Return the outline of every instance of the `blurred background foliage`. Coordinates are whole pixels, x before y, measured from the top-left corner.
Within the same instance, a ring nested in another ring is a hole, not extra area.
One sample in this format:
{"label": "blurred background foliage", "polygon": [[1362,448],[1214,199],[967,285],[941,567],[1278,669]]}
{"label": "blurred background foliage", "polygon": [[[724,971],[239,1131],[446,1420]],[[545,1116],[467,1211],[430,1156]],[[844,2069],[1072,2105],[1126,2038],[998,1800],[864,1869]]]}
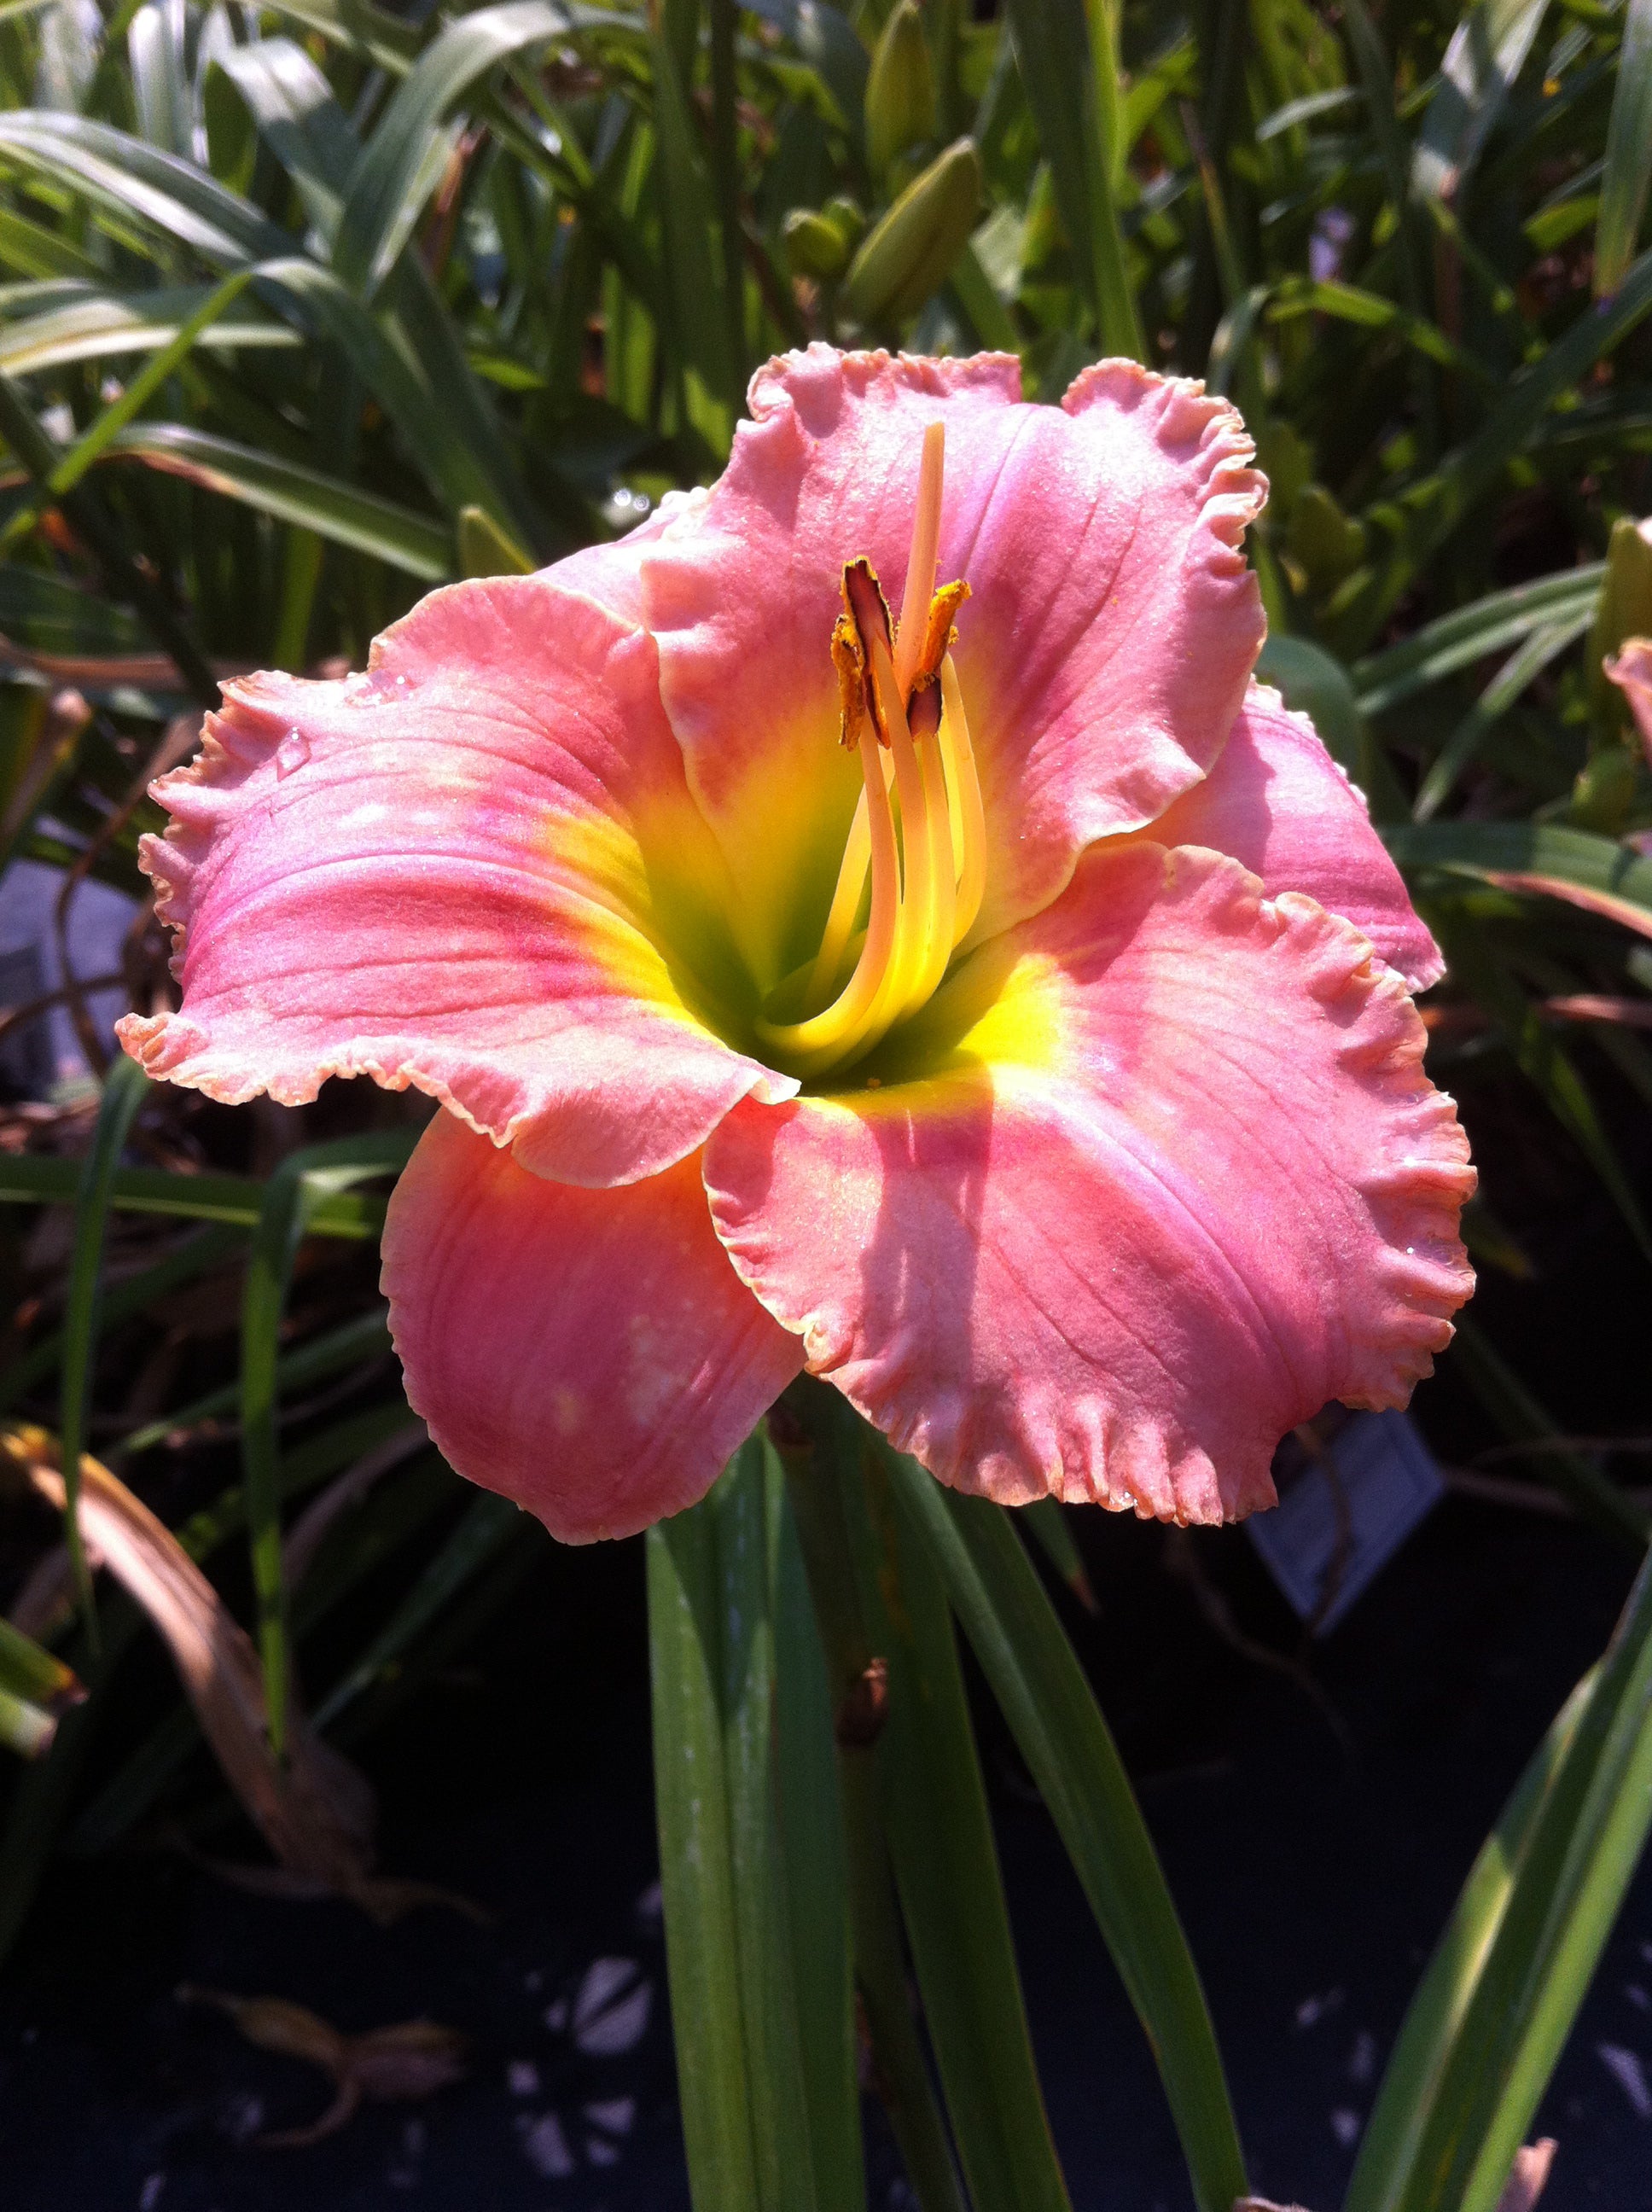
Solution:
{"label": "blurred background foliage", "polygon": [[[754,365],[808,340],[1018,354],[1029,396],[1054,403],[1084,363],[1112,352],[1206,380],[1243,407],[1273,492],[1251,544],[1272,625],[1264,666],[1358,782],[1451,962],[1426,1007],[1432,1068],[1492,1139],[1469,1241],[1488,1279],[1526,1279],[1521,1182],[1552,1157],[1582,1166],[1632,1253],[1621,1296],[1646,1308],[1645,1115],[1652,1089],[1652,773],[1601,658],[1652,624],[1652,7],[1644,0],[1034,0],[763,1],[385,8],[373,1],[0,0],[0,863],[49,866],[60,979],[0,1012],[11,1098],[0,1112],[9,1504],[0,1534],[15,1627],[0,1629],[0,1734],[15,1752],[0,1843],[0,1945],[16,1936],[46,1860],[165,1831],[210,1854],[237,1799],[293,1886],[341,1889],[386,1917],[421,1898],[375,1869],[361,1778],[342,1761],[531,1575],[544,1538],[508,1505],[456,1484],[402,1400],[374,1277],[385,1192],[424,1109],[355,1085],[299,1114],[155,1090],[111,1051],[103,1008],[166,1002],[166,953],[135,864],[154,775],[189,754],[225,671],[360,665],[375,634],[440,580],[526,569],[626,528],[722,465]],[[1543,1831],[1542,1898],[1572,1914],[1530,1931],[1498,2100],[1430,2142],[1426,2189],[1405,2095],[1470,2094],[1421,2029],[1359,2204],[1490,2204],[1571,2014],[1552,2010],[1560,1953],[1575,2004],[1643,1836],[1621,1811],[1646,1756],[1644,1586],[1588,1753],[1558,1811],[1539,1772],[1508,1849]],[[1448,1363],[1521,1463],[1630,1553],[1645,1548],[1647,1510],[1608,1449],[1555,1436],[1548,1376],[1471,1318]],[[93,883],[136,902],[115,965],[76,973],[70,923]],[[27,1037],[56,1005],[69,1009],[86,1073],[27,1075]],[[179,1681],[133,1670],[146,1616],[171,1646]],[[1059,1571],[1075,1571],[1059,1516],[1039,1530]],[[82,1510],[56,1545],[66,1468]]]}

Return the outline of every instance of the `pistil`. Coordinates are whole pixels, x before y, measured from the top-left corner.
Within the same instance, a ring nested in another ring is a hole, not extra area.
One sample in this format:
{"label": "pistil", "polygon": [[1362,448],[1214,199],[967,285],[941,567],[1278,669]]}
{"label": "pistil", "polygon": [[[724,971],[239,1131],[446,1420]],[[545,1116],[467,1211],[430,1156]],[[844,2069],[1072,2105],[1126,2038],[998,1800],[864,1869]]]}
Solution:
{"label": "pistil", "polygon": [[[831,639],[842,705],[842,741],[860,752],[862,786],[817,957],[773,992],[756,1027],[764,1047],[778,1065],[805,1079],[853,1064],[932,995],[981,908],[985,872],[985,819],[960,686],[950,652],[953,616],[969,588],[961,582],[934,590],[943,488],[944,429],[938,422],[926,432],[912,543],[899,624],[893,624],[871,565],[862,557],[844,565],[844,611]],[[854,932],[870,871],[871,892],[865,932],[855,946]],[[833,998],[852,946],[855,949],[854,969]]]}

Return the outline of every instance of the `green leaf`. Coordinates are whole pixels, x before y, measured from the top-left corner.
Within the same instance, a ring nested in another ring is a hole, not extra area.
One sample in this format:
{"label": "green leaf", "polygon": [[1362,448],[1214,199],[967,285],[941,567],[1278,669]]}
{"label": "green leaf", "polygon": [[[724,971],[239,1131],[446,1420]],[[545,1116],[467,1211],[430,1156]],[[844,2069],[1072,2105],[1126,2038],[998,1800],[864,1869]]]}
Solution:
{"label": "green leaf", "polygon": [[1350,672],[1363,712],[1376,715],[1492,653],[1597,605],[1606,564],[1600,562],[1493,593],[1438,617],[1396,644],[1354,663]]}
{"label": "green leaf", "polygon": [[[386,1309],[368,1310],[282,1354],[277,1364],[276,1381],[281,1396],[355,1365],[373,1362],[392,1349]],[[240,1403],[240,1385],[238,1378],[126,1433],[106,1455],[112,1467],[163,1443],[173,1434],[190,1431],[223,1415],[237,1415]],[[240,1249],[240,1239],[236,1235],[232,1249]]]}
{"label": "green leaf", "polygon": [[1276,685],[1290,708],[1309,714],[1327,749],[1371,803],[1380,817],[1387,817],[1395,808],[1377,803],[1379,796],[1387,800],[1392,775],[1373,742],[1362,706],[1345,667],[1337,658],[1313,642],[1273,630],[1266,640],[1255,672],[1262,681]]}
{"label": "green leaf", "polygon": [[1429,822],[1452,792],[1461,773],[1475,760],[1492,729],[1534,680],[1592,626],[1595,613],[1591,607],[1534,630],[1506,660],[1450,735],[1419,787],[1412,811],[1415,822]]}
{"label": "green leaf", "polygon": [[44,1756],[50,1749],[57,1731],[57,1720],[53,1715],[0,1686],[0,1742],[23,1759],[34,1759]]}
{"label": "green leaf", "polygon": [[1217,2045],[1200,1982],[1146,1828],[1111,1737],[1060,1624],[1000,1508],[947,1492],[914,1462],[890,1452],[887,1456],[895,1492],[936,1560],[954,1607],[1054,1820],[1152,2047],[1170,2102],[1201,2212],[1226,2212],[1246,2191],[1243,2163]]}
{"label": "green leaf", "polygon": [[338,1139],[291,1153],[266,1183],[247,1261],[241,1315],[241,1379],[242,1460],[270,1746],[279,1758],[285,1749],[288,1687],[287,1596],[282,1565],[277,1406],[280,1331],[294,1261],[320,1203],[366,1179],[394,1172],[404,1164],[418,1133],[403,1130]]}
{"label": "green leaf", "polygon": [[1449,1356],[1509,1442],[1534,1446],[1528,1461],[1534,1473],[1566,1498],[1582,1516],[1640,1559],[1652,1539],[1652,1518],[1586,1457],[1569,1445],[1544,1407],[1496,1350],[1479,1324],[1466,1314],[1458,1316]]}
{"label": "green leaf", "polygon": [[1513,1887],[1515,1872],[1543,1802],[1597,1679],[1594,1669],[1577,1686],[1552,1724],[1474,1861],[1449,1923],[1408,2006],[1359,2148],[1342,2212],[1397,2212],[1446,2067]]}
{"label": "green leaf", "polygon": [[858,2005],[877,2093],[884,2106],[921,2212],[967,2212],[912,2006],[908,1949],[895,1894],[883,1817],[878,1746],[880,1683],[886,1691],[888,1662],[872,1647],[859,1593],[855,1543],[849,1528],[864,1529],[863,1466],[866,1431],[844,1401],[829,1387],[803,1379],[794,1385],[768,1423],[786,1463],[787,1488],[826,1668],[828,1706],[832,1711]]}
{"label": "green leaf", "polygon": [[1270,323],[1281,324],[1309,314],[1321,314],[1356,326],[1388,331],[1440,366],[1453,370],[1482,388],[1490,388],[1497,382],[1491,372],[1452,342],[1436,324],[1373,292],[1345,283],[1292,278],[1276,290],[1266,317]]}
{"label": "green leaf", "polygon": [[742,2018],[739,1928],[724,1732],[720,1579],[714,1509],[704,1503],[649,1528],[646,1538],[656,1802],[667,1955],[681,2112],[695,2212],[762,2212],[750,2114],[752,2087]]}
{"label": "green leaf", "polygon": [[1652,1231],[1642,1210],[1637,1189],[1610,1139],[1584,1077],[1517,977],[1501,957],[1488,933],[1470,915],[1443,909],[1436,914],[1436,931],[1449,969],[1488,1013],[1517,1066],[1582,1152],[1607,1191],[1645,1257],[1652,1261]]}
{"label": "green leaf", "polygon": [[768,1446],[761,1434],[745,1445],[708,1500],[715,1526],[720,1661],[720,1689],[742,2014],[758,2201],[771,2212],[829,2212],[817,2196],[790,1955],[791,1900],[782,1856],[778,1780],[775,1770],[776,1664]]}
{"label": "green leaf", "polygon": [[15,1698],[50,1711],[79,1703],[87,1693],[72,1669],[5,1620],[0,1617],[0,1687]]}
{"label": "green leaf", "polygon": [[[657,1785],[668,1954],[684,2123],[695,2205],[749,2203],[766,2212],[847,2212],[860,2195],[861,2162],[847,1969],[847,1923],[829,1709],[806,1605],[788,1632],[776,1613],[780,1591],[803,1594],[780,1471],[762,1434],[744,1445],[703,1504],[649,1532],[648,1545]],[[783,1685],[780,1668],[801,1663],[803,1673]]]}
{"label": "green leaf", "polygon": [[1066,2212],[1069,2204],[1037,2078],[991,1824],[944,1584],[878,1460],[870,1461],[865,1482],[848,1490],[849,1527],[862,1609],[872,1646],[887,1662],[887,1715],[876,1746],[884,1822],[930,2036],[971,2202],[979,2212],[1040,2207]]}
{"label": "green leaf", "polygon": [[1628,0],[1619,53],[1618,76],[1608,128],[1594,246],[1594,290],[1596,299],[1609,297],[1620,283],[1635,255],[1652,179],[1652,0]]}
{"label": "green leaf", "polygon": [[106,458],[134,459],[376,558],[427,583],[445,580],[453,574],[452,540],[448,529],[390,501],[275,455],[182,424],[145,422],[118,432],[105,441]]}
{"label": "green leaf", "polygon": [[1527,57],[1546,10],[1546,0],[1473,0],[1458,23],[1442,63],[1442,82],[1428,108],[1412,162],[1412,187],[1422,196],[1455,199],[1473,167]]}
{"label": "green leaf", "polygon": [[[1094,309],[1102,347],[1108,353],[1144,359],[1143,341],[1126,265],[1096,92],[1117,64],[1107,52],[1095,53],[1084,0],[1006,0],[1006,16],[1014,37],[1017,59],[1045,155],[1050,162],[1058,203]],[[1111,10],[1102,10],[1100,18],[1111,28]]]}
{"label": "green leaf", "polygon": [[[1492,2212],[1585,1994],[1652,1823],[1652,1559],[1644,1561],[1591,1687],[1586,1680],[1540,1754],[1539,1775],[1524,1779],[1504,1821],[1515,1834],[1514,1876],[1467,2002],[1453,2027],[1414,2155],[1400,2162],[1400,2182],[1388,2198],[1397,2212],[1418,2212],[1444,2203],[1467,2212]],[[1519,1799],[1528,1790],[1537,1799],[1528,1810]]]}
{"label": "green leaf", "polygon": [[325,1729],[397,1667],[403,1653],[422,1639],[434,1621],[524,1528],[523,1510],[506,1497],[483,1493],[473,1498],[455,1528],[406,1590],[389,1618],[337,1682],[315,1712],[316,1726]]}
{"label": "green leaf", "polygon": [[13,641],[39,652],[68,656],[131,654],[143,644],[142,629],[128,611],[45,572],[13,566],[0,566],[0,631]]}
{"label": "green leaf", "polygon": [[567,35],[573,20],[569,10],[548,0],[505,0],[449,21],[421,55],[387,105],[350,179],[333,245],[333,268],[344,283],[370,299],[389,273],[436,183],[455,137],[441,128],[443,118],[470,88],[499,63]]}
{"label": "green leaf", "polygon": [[713,193],[690,106],[689,93],[662,17],[651,35],[654,125],[659,148],[654,178],[665,246],[665,258],[671,317],[683,358],[696,368],[708,392],[728,407],[730,430],[744,398],[743,383],[728,347],[730,324],[721,275],[715,266],[711,246],[715,232]]}
{"label": "green leaf", "polygon": [[766,1467],[776,1683],[774,1750],[787,1924],[796,1992],[796,2024],[816,2198],[820,2212],[865,2212],[865,2198],[846,1843],[834,1737],[834,1717],[826,1666],[783,1471],[771,1450]]}
{"label": "green leaf", "polygon": [[228,287],[189,286],[121,294],[78,287],[78,295],[34,315],[10,321],[0,333],[0,370],[16,375],[32,374],[83,360],[111,359],[125,354],[148,352],[171,356],[167,374],[179,356],[172,350],[186,331],[192,343],[222,349],[292,349],[301,343],[300,333],[251,303],[230,315],[248,279],[239,271]]}
{"label": "green leaf", "polygon": [[1383,825],[1382,836],[1394,860],[1406,871],[1431,871],[1488,883],[1504,890],[1547,896],[1600,915],[1643,936],[1652,936],[1652,861],[1613,840],[1579,830],[1527,822],[1460,822]]}
{"label": "green leaf", "polygon": [[422,25],[404,20],[369,0],[272,0],[272,12],[306,24],[332,42],[396,77],[405,76],[416,62],[423,42]]}
{"label": "green leaf", "polygon": [[[242,1237],[235,1229],[207,1228],[185,1237],[161,1260],[104,1287],[98,1304],[99,1323],[103,1328],[143,1311],[173,1289],[194,1281],[242,1249]],[[63,1356],[64,1334],[58,1329],[11,1361],[0,1382],[0,1413],[10,1408],[41,1378],[55,1371]]]}
{"label": "green leaf", "polygon": [[65,1500],[65,1534],[79,1605],[94,1644],[96,1635],[90,1574],[78,1521],[81,1458],[87,1446],[103,1249],[115,1175],[132,1122],[149,1089],[149,1079],[136,1062],[122,1055],[110,1069],[105,1081],[91,1149],[78,1173],[75,1198],[74,1238],[65,1303],[60,1422]]}
{"label": "green leaf", "polygon": [[1066,1516],[1066,1510],[1058,1498],[1048,1497],[1017,1509],[1017,1519],[1023,1530],[1030,1535],[1064,1584],[1088,1611],[1096,1611],[1096,1601],[1081,1555]]}
{"label": "green leaf", "polygon": [[468,505],[460,511],[457,532],[459,563],[462,573],[467,578],[529,574],[533,567],[531,558],[480,506]]}
{"label": "green leaf", "polygon": [[[226,1175],[197,1175],[162,1170],[118,1169],[110,1180],[108,1201],[111,1207],[252,1227],[258,1223],[265,1185],[248,1178]],[[0,1155],[0,1202],[64,1203],[75,1199],[81,1171],[76,1163],[41,1156]],[[342,1191],[325,1195],[317,1205],[307,1224],[310,1234],[376,1241],[384,1225],[385,1202],[355,1192]]]}
{"label": "green leaf", "polygon": [[1612,298],[1576,320],[1540,357],[1514,377],[1504,397],[1476,433],[1447,455],[1438,471],[1412,489],[1389,514],[1374,509],[1372,520],[1387,520],[1393,532],[1393,549],[1355,601],[1360,630],[1369,637],[1460,524],[1475,501],[1490,491],[1554,404],[1578,387],[1590,369],[1652,310],[1652,252],[1640,255]]}
{"label": "green leaf", "polygon": [[184,44],[185,21],[182,9],[165,4],[163,0],[150,0],[132,15],[127,34],[131,80],[142,135],[152,143],[187,160],[192,152],[193,91],[186,72]]}

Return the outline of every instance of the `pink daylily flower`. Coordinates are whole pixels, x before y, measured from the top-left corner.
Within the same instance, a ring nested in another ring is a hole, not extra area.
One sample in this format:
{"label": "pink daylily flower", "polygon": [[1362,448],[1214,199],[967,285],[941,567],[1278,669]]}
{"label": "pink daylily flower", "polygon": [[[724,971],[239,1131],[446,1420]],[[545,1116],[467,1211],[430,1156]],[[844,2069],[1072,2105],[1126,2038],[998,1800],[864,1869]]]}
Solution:
{"label": "pink daylily flower", "polygon": [[1616,656],[1607,658],[1602,665],[1606,677],[1624,692],[1649,763],[1652,767],[1652,638],[1633,637],[1626,640]]}
{"label": "pink daylily flower", "polygon": [[930,362],[813,347],[759,372],[726,473],[632,534],[535,574],[440,589],[375,644],[367,673],[327,684],[267,674],[229,684],[199,758],[156,787],[173,820],[144,849],[161,915],[175,927],[182,1009],[123,1024],[123,1042],[155,1073],[225,1100],[307,1101],[335,1073],[424,1090],[441,1104],[391,1201],[383,1276],[410,1399],[458,1470],[518,1498],[567,1540],[629,1533],[694,1501],[789,1379],[810,1368],[946,1483],[1012,1504],[1047,1495],[1206,1522],[1268,1504],[1276,1440],[1327,1401],[1404,1404],[1473,1286],[1456,1228],[1474,1176],[1452,1104],[1428,1082],[1411,994],[1441,963],[1353,790],[1306,721],[1250,679],[1264,625],[1241,538],[1266,492],[1238,416],[1199,387],[1113,361],[1084,372],[1059,408],[1022,404],[1012,358]]}

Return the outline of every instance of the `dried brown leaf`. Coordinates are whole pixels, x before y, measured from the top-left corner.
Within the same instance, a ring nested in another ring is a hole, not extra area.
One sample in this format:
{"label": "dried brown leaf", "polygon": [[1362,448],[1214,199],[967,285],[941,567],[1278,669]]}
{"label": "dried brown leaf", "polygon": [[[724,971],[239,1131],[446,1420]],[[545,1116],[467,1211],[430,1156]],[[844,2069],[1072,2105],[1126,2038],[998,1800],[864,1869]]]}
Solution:
{"label": "dried brown leaf", "polygon": [[257,2047],[316,2064],[331,2075],[337,2091],[331,2105],[307,2127],[266,2134],[258,2138],[261,2148],[303,2148],[322,2140],[345,2125],[364,2100],[384,2102],[420,2100],[460,2079],[467,2068],[467,2039],[443,2025],[422,2019],[389,2025],[358,2036],[347,2036],[308,2008],[281,1998],[237,1996],[227,1992],[185,1985],[176,1992],[181,2002],[213,2007],[227,2014],[244,2037]]}
{"label": "dried brown leaf", "polygon": [[[372,1865],[373,1799],[363,1777],[294,1713],[286,1764],[275,1760],[267,1741],[262,1674],[255,1649],[205,1575],[161,1522],[107,1468],[88,1455],[82,1459],[80,1513],[87,1543],[144,1611],[167,1643],[197,1719],[227,1779],[282,1864],[346,1895],[354,1894]],[[46,1501],[62,1511],[65,1490],[52,1440],[38,1428],[17,1428],[0,1434],[0,1449]]]}

